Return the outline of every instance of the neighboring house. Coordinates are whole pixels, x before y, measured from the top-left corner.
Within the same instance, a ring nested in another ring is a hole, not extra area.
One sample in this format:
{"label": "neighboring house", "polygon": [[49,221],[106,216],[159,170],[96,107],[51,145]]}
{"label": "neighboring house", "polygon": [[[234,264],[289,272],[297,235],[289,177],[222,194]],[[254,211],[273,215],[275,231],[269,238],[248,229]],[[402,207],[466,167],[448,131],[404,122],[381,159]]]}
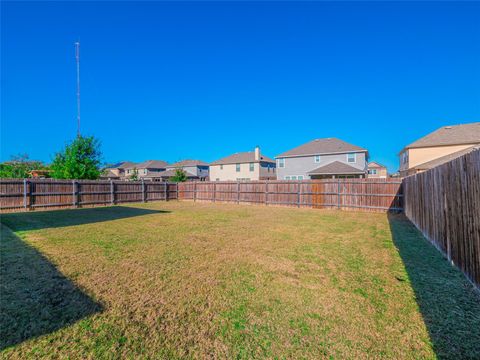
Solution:
{"label": "neighboring house", "polygon": [[216,161],[210,164],[210,180],[219,181],[237,181],[260,180],[271,180],[276,179],[275,166],[275,161],[272,159],[265,156],[261,155],[259,147],[257,146],[254,151],[236,153]]}
{"label": "neighboring house", "polygon": [[335,178],[362,178],[366,176],[367,170],[368,150],[335,138],[325,138],[323,139],[317,139],[280,154],[276,157],[277,163],[277,179],[282,180],[297,180],[312,179]]}
{"label": "neighboring house", "polygon": [[177,169],[182,169],[186,174],[188,180],[197,180],[204,181],[208,179],[209,173],[209,164],[200,160],[183,160],[167,166],[165,171],[158,174],[165,181],[169,179],[174,176]]}
{"label": "neighboring house", "polygon": [[164,172],[169,163],[161,160],[147,160],[147,161],[137,164],[125,168],[125,175],[126,179],[131,178],[134,173],[135,169],[137,170],[139,179],[149,180],[156,181],[160,181],[161,177],[160,173]]}
{"label": "neighboring house", "polygon": [[474,123],[442,127],[405,147],[399,154],[400,162],[400,176],[406,176],[421,172],[449,161],[473,150],[475,146],[480,146],[480,122]]}
{"label": "neighboring house", "polygon": [[105,169],[104,173],[99,177],[102,179],[114,180],[123,179],[126,177],[126,171],[125,169],[135,165],[135,163],[127,161],[126,161],[115,164],[114,164]]}
{"label": "neighboring house", "polygon": [[368,164],[368,178],[387,178],[388,174],[387,173],[387,168],[383,165],[377,162],[373,161],[369,163]]}

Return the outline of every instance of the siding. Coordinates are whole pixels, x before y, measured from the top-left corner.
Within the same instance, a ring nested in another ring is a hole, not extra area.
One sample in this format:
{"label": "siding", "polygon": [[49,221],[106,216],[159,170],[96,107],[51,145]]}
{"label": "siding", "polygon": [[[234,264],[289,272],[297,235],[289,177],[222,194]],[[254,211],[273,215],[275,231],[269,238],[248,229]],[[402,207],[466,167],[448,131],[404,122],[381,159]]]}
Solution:
{"label": "siding", "polygon": [[300,175],[304,176],[304,179],[309,179],[307,173],[319,167],[335,161],[340,161],[358,169],[366,171],[367,165],[365,154],[364,152],[356,152],[356,163],[347,163],[347,153],[337,154],[321,155],[320,163],[315,163],[314,156],[290,157],[285,158],[285,167],[283,168],[278,167],[278,159],[277,162],[277,179],[281,180],[285,179],[285,176]]}

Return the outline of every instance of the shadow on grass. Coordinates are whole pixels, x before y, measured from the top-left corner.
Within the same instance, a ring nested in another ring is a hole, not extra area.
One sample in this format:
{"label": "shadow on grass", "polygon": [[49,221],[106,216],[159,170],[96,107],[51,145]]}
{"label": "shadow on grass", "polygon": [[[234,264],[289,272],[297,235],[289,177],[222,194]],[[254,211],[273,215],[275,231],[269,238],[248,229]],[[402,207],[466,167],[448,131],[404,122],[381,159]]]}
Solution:
{"label": "shadow on grass", "polygon": [[429,333],[433,348],[439,359],[480,359],[480,295],[457,268],[453,267],[442,255],[415,227],[404,215],[389,214],[390,227],[394,243],[398,250],[404,264],[420,310]]}
{"label": "shadow on grass", "polygon": [[53,264],[35,249],[27,244],[4,225],[1,225],[1,232],[0,249],[1,253],[0,274],[1,281],[0,312],[0,350],[32,338],[58,330],[92,314],[102,311],[102,306],[89,297],[59,272]]}
{"label": "shadow on grass", "polygon": [[113,207],[91,208],[47,211],[35,212],[9,213],[1,215],[1,222],[6,225],[11,229],[15,231],[21,231],[36,230],[48,228],[54,228],[109,221],[152,214],[169,213],[169,211],[156,210],[132,207],[120,206],[111,206]]}

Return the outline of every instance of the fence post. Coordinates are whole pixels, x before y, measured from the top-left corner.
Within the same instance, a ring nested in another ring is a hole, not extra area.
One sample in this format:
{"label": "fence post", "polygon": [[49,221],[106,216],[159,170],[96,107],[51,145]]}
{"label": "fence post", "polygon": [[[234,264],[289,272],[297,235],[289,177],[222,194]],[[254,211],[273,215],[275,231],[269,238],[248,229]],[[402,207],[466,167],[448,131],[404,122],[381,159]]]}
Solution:
{"label": "fence post", "polygon": [[73,207],[78,207],[78,197],[77,184],[76,180],[72,180],[72,191],[73,203]]}
{"label": "fence post", "polygon": [[113,180],[112,179],[111,181],[110,179],[110,187],[111,201],[111,205],[114,205],[115,203],[114,185]]}
{"label": "fence post", "polygon": [[301,181],[298,181],[298,185],[297,198],[297,207],[300,207],[301,199]]}
{"label": "fence post", "polygon": [[143,177],[142,179],[142,202],[144,203],[146,200],[145,185]]}
{"label": "fence post", "polygon": [[176,198],[178,202],[179,199],[179,184],[181,183],[177,182],[176,185]]}
{"label": "fence post", "polygon": [[213,186],[213,202],[215,202],[216,194],[216,184],[214,181]]}
{"label": "fence post", "polygon": [[197,183],[198,182],[194,181],[194,185],[193,198],[194,202],[196,202],[197,194]]}
{"label": "fence post", "polygon": [[265,183],[265,205],[268,205],[268,180],[266,180]]}
{"label": "fence post", "polygon": [[340,205],[341,201],[340,196],[340,179],[338,179],[337,182],[338,183],[337,190],[337,199],[338,197],[337,204],[337,208],[340,209]]}
{"label": "fence post", "polygon": [[237,204],[239,204],[240,200],[240,183],[241,182],[237,181]]}
{"label": "fence post", "polygon": [[164,182],[164,193],[165,201],[168,201],[168,195],[167,190],[168,186],[168,182]]}
{"label": "fence post", "polygon": [[24,209],[27,210],[27,179],[24,178],[23,181],[23,201]]}

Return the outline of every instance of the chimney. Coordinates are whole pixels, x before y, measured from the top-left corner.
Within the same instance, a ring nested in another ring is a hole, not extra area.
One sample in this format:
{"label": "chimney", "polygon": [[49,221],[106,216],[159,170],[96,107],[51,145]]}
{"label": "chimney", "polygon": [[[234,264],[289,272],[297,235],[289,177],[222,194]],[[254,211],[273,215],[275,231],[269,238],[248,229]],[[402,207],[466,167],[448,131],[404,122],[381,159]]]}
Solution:
{"label": "chimney", "polygon": [[258,161],[260,160],[260,149],[258,145],[255,148],[255,160]]}

